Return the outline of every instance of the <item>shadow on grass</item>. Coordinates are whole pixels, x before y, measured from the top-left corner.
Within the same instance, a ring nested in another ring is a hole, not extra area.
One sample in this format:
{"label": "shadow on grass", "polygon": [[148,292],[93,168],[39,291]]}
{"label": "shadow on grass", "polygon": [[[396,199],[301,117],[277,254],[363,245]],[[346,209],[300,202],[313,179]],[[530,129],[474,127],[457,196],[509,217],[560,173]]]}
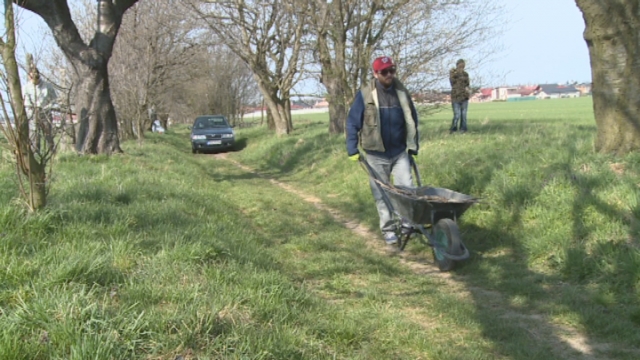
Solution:
{"label": "shadow on grass", "polygon": [[[555,308],[568,309],[578,317],[577,323],[583,334],[568,334],[585,341],[587,352],[597,349],[602,342],[615,342],[617,333],[629,334],[636,331],[640,317],[640,305],[625,294],[625,290],[637,294],[637,280],[640,276],[636,250],[631,246],[628,251],[621,251],[614,242],[603,242],[590,249],[582,240],[595,230],[585,225],[583,219],[592,208],[613,221],[629,218],[629,214],[602,201],[596,194],[606,182],[603,174],[584,175],[572,172],[572,160],[579,155],[571,140],[579,133],[592,130],[586,127],[573,129],[566,137],[562,145],[566,152],[564,156],[553,160],[534,177],[499,187],[492,204],[477,205],[482,209],[494,211],[492,219],[481,226],[461,219],[460,225],[465,243],[472,252],[472,258],[453,274],[455,279],[466,284],[477,309],[477,320],[483,327],[484,336],[495,344],[499,355],[515,359],[579,357],[564,329],[546,314]],[[571,246],[554,255],[558,257],[558,271],[549,275],[530,269],[529,251],[522,239],[527,229],[522,218],[528,206],[540,196],[547,185],[554,180],[568,181],[576,190],[571,213],[565,215],[572,224]],[[320,146],[337,142],[335,138],[324,132],[301,141],[295,137],[284,139],[265,151],[267,160],[260,172],[281,180],[284,175],[309,167],[327,155]],[[507,165],[514,161],[511,153],[485,149],[474,149],[484,156],[471,165],[456,168],[457,176],[439,185],[469,194],[484,194]],[[330,267],[308,271],[307,276],[323,279],[356,271],[380,273],[390,276],[401,276],[403,270],[378,256],[369,256],[355,248],[345,249],[333,243],[319,243],[314,250],[320,253],[338,254],[346,252],[354,261],[337,263]],[[377,228],[373,200],[357,197],[354,202],[344,205],[350,214],[360,214],[371,228]],[[521,135],[530,128],[537,131],[539,123],[513,125],[499,124],[478,128],[477,134]],[[256,178],[253,174],[228,175],[198,163],[201,172],[215,181],[241,181]],[[190,225],[189,220],[168,214],[160,218],[147,218],[148,223],[167,223],[177,226]],[[263,238],[261,243],[266,246],[286,243],[286,239],[275,240]],[[282,219],[296,218],[297,214],[278,209]],[[289,236],[304,236],[305,229],[288,229]],[[199,198],[188,198],[197,206],[206,206]],[[586,291],[582,284],[588,280],[596,281]],[[474,158],[471,153],[452,155],[459,158]],[[364,269],[355,269],[353,263],[368,264]],[[639,211],[637,207],[629,210],[637,218]],[[567,281],[574,284],[570,287],[564,285]],[[638,234],[629,233],[631,240]],[[600,264],[607,262],[604,270]]]}
{"label": "shadow on grass", "polygon": [[[124,186],[116,188],[98,184],[56,192],[53,203],[65,203],[66,210],[62,213],[60,222],[71,228],[75,224],[84,224],[86,232],[102,229],[84,241],[100,244],[112,238],[132,237],[133,251],[150,257],[166,249],[187,244],[205,244],[217,254],[228,254],[223,257],[215,257],[216,262],[231,258],[272,270],[278,269],[278,261],[268,256],[258,255],[259,249],[285,244],[292,239],[307,236],[309,229],[302,227],[292,226],[285,220],[271,232],[286,234],[286,237],[275,237],[263,233],[262,229],[249,220],[245,221],[240,206],[229,199],[222,199],[217,195],[224,192],[224,187],[217,188],[218,183],[232,184],[254,180],[261,177],[253,173],[241,172],[230,173],[186,152],[180,155],[180,161],[196,169],[195,175],[211,189],[209,195],[205,196],[198,192],[191,193],[154,185],[156,181],[151,179],[143,186]],[[59,279],[90,284],[95,283],[102,285],[122,278],[106,267],[100,266],[90,271],[79,271],[89,266],[85,263],[79,263],[78,268],[67,273],[74,276],[67,277],[62,274]],[[397,272],[398,268],[389,268],[388,263],[378,257],[364,254],[354,249],[351,255],[362,259],[361,263],[373,271],[390,275]],[[304,223],[296,211],[274,203],[270,209],[283,219],[291,219],[291,223],[297,224]],[[343,264],[320,270],[317,275],[328,276],[357,270],[346,260]],[[240,243],[227,240],[238,237],[229,226],[256,234],[252,238]],[[231,226],[225,219],[216,224],[214,214],[224,214],[225,218],[236,219]],[[315,244],[327,252],[331,252],[332,244]],[[370,208],[369,204],[362,204],[363,208]],[[132,173],[127,176],[143,176]],[[172,176],[170,171],[164,176]],[[185,204],[178,207],[172,204]],[[264,202],[268,200],[255,199]],[[257,248],[251,251],[247,248]],[[335,252],[342,251],[336,248]]]}
{"label": "shadow on grass", "polygon": [[[574,138],[584,138],[594,130],[594,126],[572,126],[568,131],[566,125],[554,119],[513,124],[498,123],[473,129],[473,134],[517,136],[537,131],[550,134],[561,129],[567,133],[561,146],[567,151],[565,155],[543,168],[533,177],[505,185],[494,198],[496,202],[476,206],[494,212],[493,221],[483,226],[460,221],[465,242],[472,252],[472,259],[457,272],[457,279],[467,283],[478,309],[478,321],[485,325],[485,336],[498,344],[500,354],[516,359],[543,358],[564,358],[578,355],[579,351],[594,351],[602,342],[617,341],[611,331],[628,333],[636,331],[640,315],[640,305],[624,292],[638,294],[637,281],[640,276],[637,247],[630,245],[628,251],[621,251],[613,241],[599,244],[591,250],[582,240],[595,230],[584,226],[584,218],[592,208],[612,221],[637,218],[638,207],[623,212],[601,200],[594,192],[607,182],[602,174],[586,176],[572,172],[572,162],[579,154],[574,144]],[[522,218],[529,205],[535,202],[549,183],[556,180],[567,181],[577,189],[572,212],[566,215],[568,221],[573,223],[573,245],[557,255],[562,259],[557,273],[545,274],[530,269],[529,251],[521,238],[527,233]],[[284,139],[265,151],[269,155],[262,171],[278,179],[285,175],[311,166],[327,154],[317,145],[335,143],[337,139],[324,132],[300,141],[296,136]],[[483,157],[471,165],[456,168],[457,176],[449,182],[438,185],[469,194],[483,194],[507,165],[514,161],[513,153],[486,149],[476,149]],[[563,327],[545,315],[550,308],[569,309],[578,316],[577,326],[585,330],[580,334],[574,334],[578,340],[586,342],[586,350],[575,350]],[[362,198],[344,205],[351,214],[375,214],[372,202]],[[624,304],[614,310],[603,301],[593,300],[601,293],[612,293],[612,304]],[[312,274],[329,276],[336,272],[349,271],[349,265],[342,268],[320,270]],[[572,293],[576,288],[583,292],[586,279],[597,282],[576,298]],[[532,330],[547,343],[541,345],[530,339]],[[363,219],[372,229],[377,227],[377,220],[370,216]],[[637,230],[631,227],[630,242],[637,241]],[[608,273],[600,267],[604,257],[608,263]],[[461,158],[474,158],[473,154],[457,154]],[[385,274],[393,274],[397,269],[384,270]],[[563,286],[568,281],[574,285],[573,289]],[[496,319],[504,319],[500,326],[496,328]],[[355,250],[351,255],[358,259],[359,255]],[[491,291],[499,292],[498,296],[491,296]],[[615,312],[616,321],[609,321]],[[333,251],[330,247],[318,250]],[[386,266],[383,261],[375,266]],[[522,349],[524,343],[530,348]],[[512,299],[521,299],[514,304]]]}
{"label": "shadow on grass", "polygon": [[[640,305],[628,292],[638,294],[637,281],[640,277],[640,258],[637,249],[622,250],[613,241],[598,243],[594,249],[584,240],[597,229],[585,225],[585,217],[594,209],[612,222],[628,219],[630,214],[601,200],[595,193],[604,193],[607,174],[598,173],[590,175],[573,173],[571,162],[579,153],[568,139],[564,145],[567,152],[563,158],[556,159],[552,165],[543,169],[543,182],[529,181],[504,187],[502,196],[497,203],[491,204],[496,215],[493,222],[481,227],[463,222],[461,226],[467,245],[472,251],[472,260],[460,272],[462,281],[469,281],[468,286],[479,309],[478,320],[488,325],[485,329],[486,336],[503,345],[500,352],[515,359],[528,359],[535,354],[511,344],[520,344],[534,332],[538,338],[550,340],[545,349],[549,356],[560,359],[575,356],[589,356],[609,343],[621,340],[611,334],[620,333],[629,334],[638,333],[638,317]],[[550,182],[555,180],[567,182],[575,189],[572,212],[566,214],[566,220],[573,224],[571,238],[566,241],[569,246],[559,248],[557,273],[543,274],[529,269],[528,250],[518,234],[525,235],[522,214],[536,199]],[[569,309],[579,317],[577,328],[584,328],[583,332],[569,333],[549,317],[539,318],[537,314],[545,314],[550,307]],[[481,171],[479,176],[475,169],[467,169],[452,187],[466,189],[482,189],[492,180],[491,171]],[[496,304],[491,302],[496,298],[477,288],[478,282],[506,296]],[[489,157],[487,168],[498,168],[509,158],[498,155]],[[616,350],[625,358],[634,354],[632,342]],[[504,328],[495,328],[495,318],[505,319]],[[597,298],[603,294],[611,294],[610,304]],[[581,349],[573,348],[576,340],[585,344]],[[509,298],[522,300],[515,306],[510,304]],[[522,316],[523,306],[530,315]],[[590,283],[588,290],[584,286],[586,282]],[[603,261],[611,265],[602,267]],[[568,282],[575,287],[564,286]],[[631,209],[632,214],[638,209]]]}
{"label": "shadow on grass", "polygon": [[241,137],[243,138],[237,138],[235,142],[235,144],[232,151],[240,151],[244,150],[247,147],[248,143],[248,139],[245,137]]}

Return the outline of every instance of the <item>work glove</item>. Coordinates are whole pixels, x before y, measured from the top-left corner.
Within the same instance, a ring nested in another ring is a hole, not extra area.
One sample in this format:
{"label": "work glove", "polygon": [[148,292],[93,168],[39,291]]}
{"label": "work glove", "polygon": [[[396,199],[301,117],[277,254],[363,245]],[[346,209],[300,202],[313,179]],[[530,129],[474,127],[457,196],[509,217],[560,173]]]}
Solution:
{"label": "work glove", "polygon": [[357,153],[356,154],[349,156],[349,159],[353,161],[359,161],[360,159],[360,155],[361,154]]}
{"label": "work glove", "polygon": [[417,160],[417,155],[418,155],[417,151],[411,150],[409,150],[408,153],[413,159],[415,163]]}

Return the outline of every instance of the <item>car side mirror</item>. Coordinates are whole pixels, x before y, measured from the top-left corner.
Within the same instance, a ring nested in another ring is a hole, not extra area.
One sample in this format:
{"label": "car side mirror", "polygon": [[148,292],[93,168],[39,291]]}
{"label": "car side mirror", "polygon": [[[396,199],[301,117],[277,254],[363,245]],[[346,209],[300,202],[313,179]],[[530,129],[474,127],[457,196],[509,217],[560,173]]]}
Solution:
{"label": "car side mirror", "polygon": [[190,130],[193,128],[190,126],[188,126],[187,129]]}

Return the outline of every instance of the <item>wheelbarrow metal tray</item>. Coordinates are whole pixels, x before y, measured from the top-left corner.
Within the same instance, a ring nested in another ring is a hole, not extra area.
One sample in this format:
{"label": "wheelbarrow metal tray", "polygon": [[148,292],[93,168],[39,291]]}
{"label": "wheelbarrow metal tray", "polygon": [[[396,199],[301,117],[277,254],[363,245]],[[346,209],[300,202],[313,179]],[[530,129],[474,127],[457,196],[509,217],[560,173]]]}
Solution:
{"label": "wheelbarrow metal tray", "polygon": [[478,202],[477,198],[451,190],[445,188],[429,187],[408,188],[404,187],[391,187],[385,184],[381,184],[381,188],[389,198],[393,207],[398,214],[414,224],[428,225],[442,216],[437,216],[438,213],[453,213],[455,217],[459,217],[472,205]]}

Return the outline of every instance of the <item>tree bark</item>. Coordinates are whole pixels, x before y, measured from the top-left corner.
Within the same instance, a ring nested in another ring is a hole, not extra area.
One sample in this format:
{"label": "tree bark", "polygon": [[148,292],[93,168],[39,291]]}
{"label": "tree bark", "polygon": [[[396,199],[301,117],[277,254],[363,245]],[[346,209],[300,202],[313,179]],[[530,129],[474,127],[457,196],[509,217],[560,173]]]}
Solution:
{"label": "tree bark", "polygon": [[340,134],[345,133],[347,113],[347,109],[345,99],[345,92],[344,86],[340,83],[339,79],[332,78],[330,79],[326,79],[324,83],[328,93],[329,111],[329,116],[330,120],[329,125],[329,134]]}
{"label": "tree bark", "polygon": [[288,135],[293,129],[290,109],[287,105],[289,100],[283,100],[277,96],[277,90],[271,88],[269,84],[262,82],[258,76],[255,76],[259,86],[260,90],[263,95],[263,100],[269,110],[268,126],[270,130],[275,130],[276,136]]}
{"label": "tree bark", "polygon": [[372,0],[313,0],[308,2],[311,8],[309,30],[313,35],[313,59],[320,64],[321,72],[320,81],[326,88],[330,114],[329,133],[334,134],[343,133],[348,110],[362,84],[371,78],[371,62],[375,56],[390,55],[398,64],[398,77],[414,94],[436,86],[439,81],[446,79],[448,68],[442,65],[458,57],[460,53],[475,52],[478,58],[490,58],[495,49],[491,44],[501,22],[498,14],[504,13],[499,2],[475,0],[463,1],[439,0],[424,1],[414,0],[390,0],[386,1]]}
{"label": "tree bark", "polygon": [[96,33],[88,45],[83,41],[71,16],[67,0],[16,0],[16,4],[39,15],[47,24],[51,30],[56,41],[67,59],[74,65],[76,97],[75,110],[79,122],[78,133],[76,137],[76,150],[81,153],[91,154],[121,152],[117,130],[118,126],[110,93],[107,66],[112,54],[114,43],[125,12],[139,0],[97,0],[98,13]]}
{"label": "tree bark", "polygon": [[640,75],[640,4],[637,0],[575,0],[582,13],[586,26],[584,33],[590,56],[593,83],[592,88],[594,113],[597,126],[597,136],[595,146],[598,152],[621,155],[640,149]]}
{"label": "tree bark", "polygon": [[343,43],[335,43],[333,51],[335,55],[332,56],[332,52],[329,47],[327,39],[328,33],[323,32],[318,35],[318,45],[317,50],[322,70],[320,81],[325,87],[328,95],[327,100],[329,104],[329,134],[341,134],[345,131],[347,112],[346,105],[353,97],[353,92],[346,82],[345,62],[344,49]]}
{"label": "tree bark", "polygon": [[290,108],[287,102],[277,102],[268,100],[266,101],[267,105],[267,128],[274,131],[276,135],[280,136],[284,135],[288,135],[293,129]]}
{"label": "tree bark", "polygon": [[[313,13],[316,17],[315,21],[317,41],[315,52],[317,59],[321,66],[320,83],[324,85],[327,92],[327,101],[329,104],[329,134],[339,134],[344,133],[347,115],[344,96],[346,90],[339,84],[346,76],[344,70],[345,66],[344,49],[348,24],[345,25],[342,20],[331,23],[331,19],[335,16],[332,11],[333,6],[336,13],[342,13],[342,2],[326,3],[320,1],[310,3],[313,8]],[[333,50],[330,44],[331,39],[334,39],[333,46]]]}
{"label": "tree bark", "polygon": [[276,136],[288,135],[293,129],[290,110],[290,91],[299,80],[298,69],[303,68],[306,62],[301,55],[306,23],[306,3],[293,1],[258,2],[241,0],[231,2],[195,0],[190,7],[228,47],[250,67],[261,93],[272,117]]}
{"label": "tree bark", "polygon": [[320,65],[322,73],[320,81],[326,88],[328,95],[330,121],[329,122],[329,134],[341,134],[345,131],[347,112],[347,104],[352,102],[361,82],[366,81],[366,76],[368,72],[370,55],[384,32],[389,21],[396,16],[397,10],[406,4],[409,0],[399,0],[386,2],[384,7],[378,1],[360,0],[344,0],[329,2],[318,0],[310,3],[314,20],[314,29],[317,43],[315,54]]}
{"label": "tree bark", "polygon": [[106,64],[98,68],[92,68],[76,62],[75,67],[78,72],[76,99],[76,109],[79,125],[76,140],[76,151],[82,154],[108,154],[122,152],[119,146],[118,127],[114,108],[111,98]]}
{"label": "tree bark", "polygon": [[[8,91],[18,133],[9,138],[11,148],[14,152],[16,161],[16,169],[22,194],[25,198],[31,211],[39,210],[45,207],[47,199],[47,192],[46,179],[47,173],[46,168],[50,158],[45,157],[36,160],[30,138],[29,120],[26,113],[22,88],[19,75],[18,64],[15,56],[16,42],[13,6],[11,1],[4,0],[5,19],[4,24],[7,40],[0,39],[0,49]],[[22,174],[28,179],[28,189],[24,189]]]}

